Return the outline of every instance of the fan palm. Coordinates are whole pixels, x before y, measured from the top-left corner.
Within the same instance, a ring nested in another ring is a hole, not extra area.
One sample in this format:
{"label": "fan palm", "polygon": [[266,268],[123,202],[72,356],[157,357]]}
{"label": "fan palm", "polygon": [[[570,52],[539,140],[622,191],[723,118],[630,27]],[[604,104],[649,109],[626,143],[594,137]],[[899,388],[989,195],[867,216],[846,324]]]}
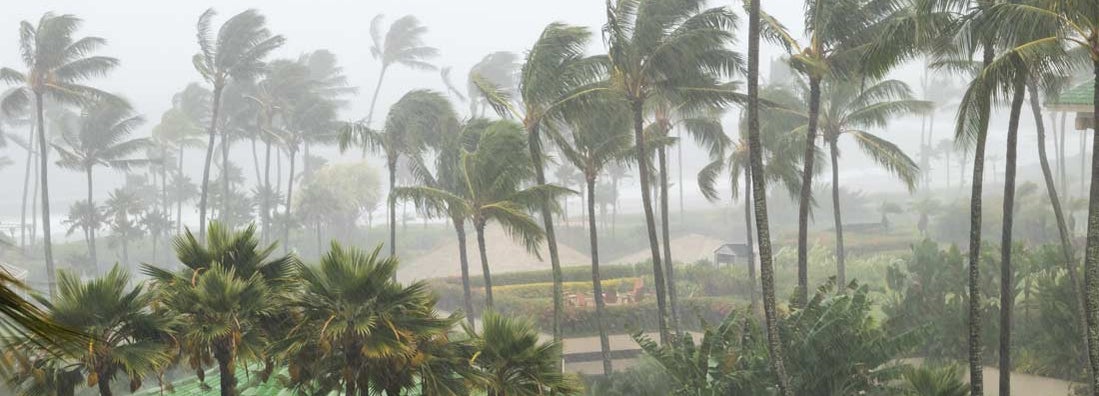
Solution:
{"label": "fan palm", "polygon": [[275,334],[268,334],[267,320],[286,314],[284,297],[288,293],[297,259],[293,256],[271,257],[275,244],[260,248],[254,225],[239,231],[232,231],[212,221],[204,242],[200,241],[189,231],[175,239],[174,244],[177,256],[184,266],[181,270],[173,272],[146,264],[142,265],[142,271],[153,279],[156,293],[155,301],[186,326],[177,336],[191,369],[202,371],[203,363],[213,358],[217,363],[220,374],[220,391],[223,396],[236,395],[236,362],[258,359],[271,354],[264,349]]}
{"label": "fan palm", "polygon": [[[526,132],[528,154],[533,167],[536,186],[546,186],[542,132],[543,128],[548,129],[582,109],[596,88],[597,81],[603,77],[606,67],[606,56],[587,57],[583,55],[590,38],[590,32],[585,28],[555,23],[547,26],[526,56],[519,72],[518,103],[510,103],[505,86],[493,85],[485,76],[475,75],[473,80],[489,103],[501,116],[519,119]],[[554,340],[561,340],[561,324],[564,307],[560,265],[556,234],[553,224],[551,202],[543,202],[539,209],[545,234],[553,276],[554,324]]]}
{"label": "fan palm", "polygon": [[[216,13],[213,9],[208,9],[199,18],[197,24],[197,38],[200,50],[192,59],[194,66],[205,81],[212,86],[212,101],[210,112],[207,147],[204,164],[199,205],[200,237],[205,235],[210,171],[215,145],[223,92],[228,84],[233,81],[247,82],[252,80],[263,72],[267,55],[283,44],[284,40],[281,35],[272,35],[266,26],[266,19],[257,10],[247,10],[230,18],[223,23],[214,37],[211,31],[212,20]],[[222,142],[223,165],[228,162],[228,134],[223,131]],[[228,195],[228,179],[223,177],[225,185],[223,194]]]}
{"label": "fan palm", "polygon": [[777,380],[778,394],[785,396],[793,395],[785,365],[781,337],[778,332],[778,316],[775,297],[774,280],[774,269],[767,207],[763,152],[763,147],[760,130],[759,64],[760,58],[759,50],[762,14],[760,6],[761,0],[748,0],[747,13],[749,18],[748,39],[747,91],[748,99],[747,108],[749,167],[751,178],[751,192],[753,200],[760,265],[760,279],[764,312],[765,329],[771,369]]}
{"label": "fan palm", "polygon": [[321,359],[329,360],[338,370],[343,389],[349,395],[369,392],[373,381],[376,389],[383,389],[390,395],[393,389],[381,386],[376,379],[381,373],[370,369],[382,362],[391,363],[403,361],[405,357],[416,355],[418,346],[414,340],[426,340],[435,335],[445,335],[459,317],[438,318],[433,308],[435,301],[425,283],[419,282],[404,286],[392,281],[399,263],[396,257],[378,258],[381,245],[369,253],[353,248],[345,248],[334,242],[317,267],[299,266],[298,270],[304,282],[303,294],[298,303],[304,316],[290,332],[290,337],[297,340],[291,351],[320,347]]}
{"label": "fan palm", "polygon": [[55,270],[51,238],[48,175],[49,164],[44,114],[45,100],[49,99],[58,103],[75,103],[94,98],[108,98],[109,94],[81,83],[91,78],[104,75],[118,64],[117,60],[109,57],[90,55],[105,44],[105,39],[92,36],[79,38],[74,36],[82,23],[81,19],[71,15],[56,15],[46,12],[36,25],[23,20],[20,27],[20,49],[26,69],[23,73],[10,68],[0,68],[0,80],[18,86],[6,94],[0,103],[0,108],[7,114],[13,114],[33,104],[36,115],[36,120],[40,163],[41,205],[43,225],[43,244],[50,297],[55,293]]}
{"label": "fan palm", "polygon": [[658,241],[649,187],[651,166],[648,157],[651,152],[646,143],[644,120],[647,107],[655,104],[651,99],[668,98],[698,99],[710,105],[720,105],[730,100],[724,95],[715,95],[714,80],[734,74],[739,64],[738,56],[726,48],[733,41],[734,13],[724,8],[705,8],[704,0],[621,0],[607,3],[607,21],[603,28],[610,67],[609,88],[627,103],[633,116],[636,152],[643,207],[653,264],[661,340],[668,340],[666,296],[666,282]]}
{"label": "fan palm", "polygon": [[370,127],[377,99],[385,76],[388,70],[392,65],[397,64],[413,69],[428,70],[436,69],[429,61],[438,55],[438,49],[424,45],[422,37],[427,31],[427,27],[422,25],[415,16],[407,15],[394,21],[383,35],[381,26],[384,16],[380,14],[372,19],[370,26],[370,34],[372,41],[370,51],[372,56],[381,62],[381,67],[364,126]]}
{"label": "fan palm", "polygon": [[[65,131],[61,137],[61,144],[53,144],[60,158],[57,164],[63,168],[85,172],[87,184],[87,202],[94,207],[93,188],[93,169],[98,165],[124,172],[135,166],[146,164],[148,160],[131,158],[150,144],[147,138],[129,138],[130,134],[145,121],[142,117],[134,114],[128,105],[112,101],[101,100],[86,107],[81,115],[78,128],[72,131]],[[98,262],[95,242],[95,227],[88,229],[88,247],[90,258],[98,273]]]}
{"label": "fan palm", "polygon": [[406,94],[389,109],[384,130],[379,131],[370,129],[367,123],[350,123],[341,128],[339,138],[340,149],[345,150],[351,146],[356,145],[382,152],[384,154],[389,177],[390,196],[387,207],[389,222],[389,251],[391,256],[396,256],[396,221],[395,200],[392,195],[396,185],[398,162],[402,155],[413,156],[422,151],[425,145],[446,128],[456,122],[454,112],[448,100],[441,93],[425,90],[414,90]]}
{"label": "fan palm", "polygon": [[480,334],[473,333],[473,342],[476,352],[473,358],[473,364],[481,370],[486,377],[485,388],[489,396],[524,395],[539,395],[549,393],[570,395],[580,393],[580,388],[572,379],[564,376],[556,366],[561,357],[562,347],[560,343],[555,341],[541,342],[537,332],[530,322],[522,319],[503,316],[490,311],[484,315],[482,328]]}
{"label": "fan palm", "polygon": [[551,200],[570,191],[553,185],[538,185],[522,188],[534,174],[525,147],[524,137],[519,125],[505,121],[492,122],[477,138],[476,151],[462,151],[455,177],[462,189],[456,192],[425,186],[402,187],[396,190],[393,199],[399,198],[412,199],[420,207],[446,207],[449,213],[459,213],[471,222],[475,229],[485,284],[486,305],[491,308],[493,304],[491,274],[485,239],[485,228],[491,220],[499,223],[509,235],[521,241],[528,251],[536,253],[546,235],[526,209],[537,207],[544,200]]}
{"label": "fan palm", "polygon": [[153,299],[152,294],[145,292],[141,284],[129,289],[130,275],[123,269],[116,266],[101,277],[83,283],[73,274],[64,272],[60,274],[58,299],[55,303],[44,302],[52,317],[57,323],[93,337],[87,348],[76,356],[76,366],[86,375],[88,386],[98,386],[100,395],[107,396],[112,395],[111,382],[120,371],[129,377],[132,390],[140,386],[142,379],[162,368],[170,361],[171,346],[164,342],[172,325],[171,318],[154,314],[149,308]]}
{"label": "fan palm", "polygon": [[591,114],[570,120],[570,133],[566,136],[551,134],[563,158],[582,173],[585,181],[589,238],[593,287],[592,292],[596,305],[596,320],[599,331],[604,375],[610,375],[612,370],[609,341],[603,320],[605,306],[600,271],[596,209],[596,187],[599,176],[610,163],[623,161],[632,145],[632,136],[629,129],[630,123],[627,110],[618,101],[602,106],[607,108],[594,108]]}

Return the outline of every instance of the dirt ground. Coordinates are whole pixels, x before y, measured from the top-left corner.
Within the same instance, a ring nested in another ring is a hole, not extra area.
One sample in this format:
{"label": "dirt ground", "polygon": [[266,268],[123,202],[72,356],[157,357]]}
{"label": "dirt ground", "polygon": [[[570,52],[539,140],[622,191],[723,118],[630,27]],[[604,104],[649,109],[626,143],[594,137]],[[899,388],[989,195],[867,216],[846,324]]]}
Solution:
{"label": "dirt ground", "polygon": [[[697,234],[690,234],[674,238],[670,242],[672,255],[675,262],[692,263],[702,259],[713,260],[713,250],[720,246],[725,242],[713,237]],[[612,261],[611,264],[631,264],[648,261],[651,257],[650,249],[646,248]]]}

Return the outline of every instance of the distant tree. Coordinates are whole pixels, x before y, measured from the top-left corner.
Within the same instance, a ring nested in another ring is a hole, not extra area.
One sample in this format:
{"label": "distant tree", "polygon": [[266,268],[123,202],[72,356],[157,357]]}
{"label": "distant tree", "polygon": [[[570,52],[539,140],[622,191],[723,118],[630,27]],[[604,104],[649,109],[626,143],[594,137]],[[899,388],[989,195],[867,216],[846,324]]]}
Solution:
{"label": "distant tree", "polygon": [[[123,172],[129,171],[133,167],[147,164],[149,160],[133,157],[151,144],[147,138],[130,138],[131,133],[145,122],[142,116],[134,115],[129,105],[115,101],[101,100],[86,107],[80,117],[78,127],[74,130],[66,131],[61,135],[60,144],[52,145],[61,157],[57,163],[61,168],[85,172],[87,184],[87,201],[94,207],[93,170],[96,166],[102,166]],[[99,265],[96,250],[95,233],[96,227],[87,228],[89,255],[98,275]]]}
{"label": "distant tree", "polygon": [[141,226],[140,217],[148,205],[134,191],[127,189],[116,189],[110,193],[104,205],[107,222],[111,229],[114,242],[122,246],[122,264],[125,268],[130,266],[129,253],[129,243],[141,237],[144,231]]}
{"label": "distant tree", "polygon": [[435,66],[428,62],[438,55],[438,50],[423,44],[422,36],[427,32],[427,27],[420,24],[417,18],[411,15],[407,15],[396,20],[390,25],[387,31],[383,34],[381,25],[385,15],[380,14],[371,19],[370,32],[372,43],[370,50],[372,56],[381,62],[381,68],[364,125],[370,129],[378,95],[387,72],[392,65],[397,64],[413,69],[434,70]]}

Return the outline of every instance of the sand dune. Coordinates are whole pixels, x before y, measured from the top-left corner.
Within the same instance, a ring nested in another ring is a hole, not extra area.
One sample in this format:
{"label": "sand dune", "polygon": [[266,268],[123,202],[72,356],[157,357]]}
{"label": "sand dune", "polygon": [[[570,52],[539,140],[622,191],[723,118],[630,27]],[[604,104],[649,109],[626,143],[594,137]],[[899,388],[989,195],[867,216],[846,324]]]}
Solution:
{"label": "sand dune", "polygon": [[[486,230],[486,246],[492,273],[502,273],[550,269],[550,264],[547,248],[543,245],[540,252],[542,259],[528,253],[522,245],[508,236],[500,226],[490,225]],[[398,275],[398,280],[405,281],[460,275],[460,266],[458,242],[452,239],[445,244],[423,255],[402,263]],[[590,265],[590,257],[563,244],[557,244],[562,266]],[[471,276],[481,274],[480,258],[477,248],[475,232],[471,229],[467,232],[467,245]]]}

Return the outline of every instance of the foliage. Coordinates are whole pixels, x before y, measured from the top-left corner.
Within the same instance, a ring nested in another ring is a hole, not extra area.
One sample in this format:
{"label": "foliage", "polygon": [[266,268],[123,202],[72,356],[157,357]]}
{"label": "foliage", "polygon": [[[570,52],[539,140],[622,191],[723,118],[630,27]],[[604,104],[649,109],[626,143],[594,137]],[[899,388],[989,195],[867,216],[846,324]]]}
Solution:
{"label": "foliage", "polygon": [[473,333],[472,343],[477,351],[471,361],[482,370],[485,377],[485,386],[489,396],[520,395],[539,395],[547,392],[569,394],[579,393],[579,385],[574,379],[562,374],[556,366],[561,354],[561,344],[553,341],[542,342],[533,324],[525,320],[497,314],[489,311],[482,318],[482,329],[480,333]]}

